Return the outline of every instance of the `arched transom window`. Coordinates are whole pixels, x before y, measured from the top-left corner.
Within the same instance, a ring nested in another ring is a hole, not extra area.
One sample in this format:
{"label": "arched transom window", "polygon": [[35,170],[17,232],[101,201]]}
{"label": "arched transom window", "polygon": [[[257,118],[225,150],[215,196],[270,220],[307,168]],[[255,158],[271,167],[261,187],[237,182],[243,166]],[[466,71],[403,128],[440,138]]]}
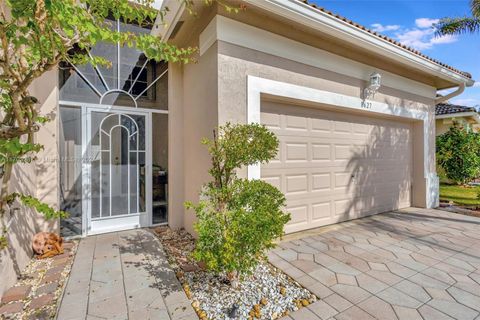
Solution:
{"label": "arched transom window", "polygon": [[[143,53],[136,49],[114,44],[99,43],[87,53],[92,56],[101,56],[112,62],[111,67],[95,66],[91,64],[81,65],[74,65],[66,62],[61,65],[60,84],[61,84],[60,95],[61,100],[102,104],[113,105],[120,105],[136,107],[159,108],[158,104],[165,105],[165,107],[160,106],[161,109],[166,109],[166,74],[168,70],[166,63],[160,63],[147,59]],[[118,20],[111,22],[111,27],[121,31],[127,31],[139,33],[147,33],[151,30],[134,24],[126,24]]]}

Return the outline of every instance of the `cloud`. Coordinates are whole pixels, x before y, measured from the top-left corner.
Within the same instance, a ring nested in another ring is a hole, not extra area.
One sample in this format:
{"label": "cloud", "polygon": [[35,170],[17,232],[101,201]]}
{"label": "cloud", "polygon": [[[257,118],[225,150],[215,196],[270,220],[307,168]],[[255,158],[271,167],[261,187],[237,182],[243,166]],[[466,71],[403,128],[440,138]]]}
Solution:
{"label": "cloud", "polygon": [[446,44],[455,42],[458,40],[456,36],[454,35],[445,35],[443,36],[435,37],[430,40],[430,42],[432,45],[439,44]]}
{"label": "cloud", "polygon": [[480,88],[480,81],[476,80],[476,81],[473,86],[473,87]]}
{"label": "cloud", "polygon": [[415,25],[419,28],[430,28],[435,24],[439,22],[439,19],[423,18],[417,18],[415,21]]}
{"label": "cloud", "polygon": [[452,43],[458,40],[457,36],[453,35],[446,35],[437,37],[435,34],[436,29],[432,26],[439,21],[439,19],[423,18],[419,18],[415,20],[415,28],[407,29],[401,29],[395,34],[395,38],[401,43],[414,48],[418,50],[423,50],[430,49],[436,45]]}
{"label": "cloud", "polygon": [[379,32],[395,31],[400,29],[402,27],[399,25],[383,25],[379,23],[373,23],[375,24],[371,24],[372,31]]}
{"label": "cloud", "polygon": [[480,101],[479,99],[469,98],[459,98],[457,99],[452,99],[451,103],[455,104],[460,105],[471,107],[479,106],[480,105]]}

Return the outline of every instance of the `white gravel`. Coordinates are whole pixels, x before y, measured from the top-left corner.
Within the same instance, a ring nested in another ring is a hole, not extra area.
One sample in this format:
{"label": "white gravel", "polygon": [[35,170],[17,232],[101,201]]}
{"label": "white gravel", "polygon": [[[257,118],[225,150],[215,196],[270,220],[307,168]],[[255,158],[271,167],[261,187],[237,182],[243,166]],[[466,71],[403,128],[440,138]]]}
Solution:
{"label": "white gravel", "polygon": [[[167,253],[171,266],[175,271],[200,319],[275,319],[283,316],[317,300],[315,296],[281,271],[275,268],[266,261],[261,262],[251,276],[246,276],[239,282],[237,287],[233,288],[223,275],[217,276],[213,273],[202,270],[191,258],[191,253],[195,246],[195,239],[184,230],[174,230],[164,227],[154,229]],[[184,268],[187,264],[190,268]],[[189,272],[184,270],[195,270]]]}
{"label": "white gravel", "polygon": [[[258,266],[253,275],[242,280],[236,289],[232,288],[228,283],[210,273],[201,271],[191,272],[185,273],[183,278],[190,288],[191,298],[195,307],[198,303],[199,308],[205,312],[208,319],[248,319],[255,304],[259,306],[260,319],[274,319],[284,315],[286,311],[291,312],[298,310],[298,307],[295,301],[307,300],[310,303],[316,300],[315,296],[282,273],[267,263],[263,263]],[[235,316],[231,318],[232,314],[232,309],[235,304],[238,308]],[[262,298],[266,302],[265,306],[261,304]]]}

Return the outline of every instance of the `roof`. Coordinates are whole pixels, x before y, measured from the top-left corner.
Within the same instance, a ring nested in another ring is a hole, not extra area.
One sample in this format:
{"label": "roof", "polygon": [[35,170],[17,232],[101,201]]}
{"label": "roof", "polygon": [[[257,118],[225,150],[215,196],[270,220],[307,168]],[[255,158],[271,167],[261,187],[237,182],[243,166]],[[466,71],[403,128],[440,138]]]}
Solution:
{"label": "roof", "polygon": [[455,114],[459,113],[476,112],[475,108],[471,107],[464,106],[447,103],[441,103],[436,105],[435,112],[436,116],[443,115]]}
{"label": "roof", "polygon": [[322,7],[320,7],[313,3],[311,3],[307,0],[296,0],[306,4],[322,12],[332,16],[345,22],[369,33],[377,37],[387,41],[397,46],[407,50],[419,56],[439,65],[463,76],[472,79],[472,75],[470,73],[463,71],[457,69],[439,61],[428,56],[413,48],[407,46],[391,38],[369,29],[364,26],[357,23],[342,16],[332,12]]}

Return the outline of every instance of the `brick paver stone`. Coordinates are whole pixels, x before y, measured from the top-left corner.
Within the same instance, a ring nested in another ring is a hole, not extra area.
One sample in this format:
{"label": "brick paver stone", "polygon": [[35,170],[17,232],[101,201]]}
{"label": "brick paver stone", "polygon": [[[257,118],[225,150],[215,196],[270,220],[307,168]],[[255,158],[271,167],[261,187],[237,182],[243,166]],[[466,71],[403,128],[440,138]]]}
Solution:
{"label": "brick paver stone", "polygon": [[336,310],[329,305],[323,301],[318,301],[308,306],[308,309],[318,316],[323,320],[332,318],[332,317],[338,313]]}
{"label": "brick paver stone", "polygon": [[419,313],[420,313],[424,320],[452,320],[453,318],[433,308],[428,305],[424,305],[418,309]]}
{"label": "brick paver stone", "polygon": [[352,307],[335,316],[335,319],[342,320],[375,320],[375,318],[371,316],[371,315],[359,308],[355,306]]}
{"label": "brick paver stone", "polygon": [[61,273],[53,273],[55,274],[45,275],[41,282],[41,284],[44,284],[52,282],[57,282],[62,278]]}
{"label": "brick paver stone", "polygon": [[339,284],[351,285],[352,286],[357,286],[357,282],[355,277],[354,276],[338,273],[337,274],[337,280]]}
{"label": "brick paver stone", "polygon": [[72,242],[66,242],[63,244],[63,248],[66,250],[69,250],[73,248],[74,243]]}
{"label": "brick paver stone", "polygon": [[464,320],[475,319],[479,314],[478,312],[465,306],[458,303],[452,301],[438,300],[432,300],[428,302],[428,305],[456,319],[460,319]]}
{"label": "brick paver stone", "polygon": [[53,261],[52,265],[55,267],[60,266],[65,267],[65,265],[69,262],[70,258],[71,257],[63,257],[65,258],[58,259]]}
{"label": "brick paver stone", "polygon": [[322,301],[324,301],[338,311],[341,312],[352,306],[352,303],[351,303],[347,300],[341,297],[341,296],[337,294],[333,294],[323,299],[325,300]]}
{"label": "brick paver stone", "polygon": [[377,297],[371,297],[357,305],[359,307],[371,315],[378,319],[387,320],[397,320],[394,310],[390,304],[382,300]]}
{"label": "brick paver stone", "polygon": [[393,306],[393,308],[399,320],[423,320],[422,316],[420,314],[416,309],[408,308],[397,306]]}
{"label": "brick paver stone", "polygon": [[38,309],[47,305],[51,303],[54,299],[54,295],[52,294],[47,294],[33,299],[32,300],[29,305],[28,308],[33,310],[34,309]]}
{"label": "brick paver stone", "polygon": [[6,304],[1,307],[0,308],[0,316],[5,316],[14,314],[19,312],[22,311],[24,304],[21,302],[13,302],[15,303]]}
{"label": "brick paver stone", "polygon": [[2,297],[2,303],[6,303],[14,301],[22,300],[26,298],[30,292],[31,288],[30,286],[17,286],[11,288],[6,291]]}
{"label": "brick paver stone", "polygon": [[38,296],[45,294],[52,293],[56,291],[59,285],[57,282],[53,282],[42,286],[37,289],[35,293]]}
{"label": "brick paver stone", "polygon": [[388,288],[388,285],[366,274],[361,274],[357,276],[356,277],[359,286],[369,292],[373,294],[375,294]]}
{"label": "brick paver stone", "polygon": [[291,317],[295,320],[319,320],[322,318],[320,318],[314,313],[307,308],[301,308],[301,309],[291,314]]}

